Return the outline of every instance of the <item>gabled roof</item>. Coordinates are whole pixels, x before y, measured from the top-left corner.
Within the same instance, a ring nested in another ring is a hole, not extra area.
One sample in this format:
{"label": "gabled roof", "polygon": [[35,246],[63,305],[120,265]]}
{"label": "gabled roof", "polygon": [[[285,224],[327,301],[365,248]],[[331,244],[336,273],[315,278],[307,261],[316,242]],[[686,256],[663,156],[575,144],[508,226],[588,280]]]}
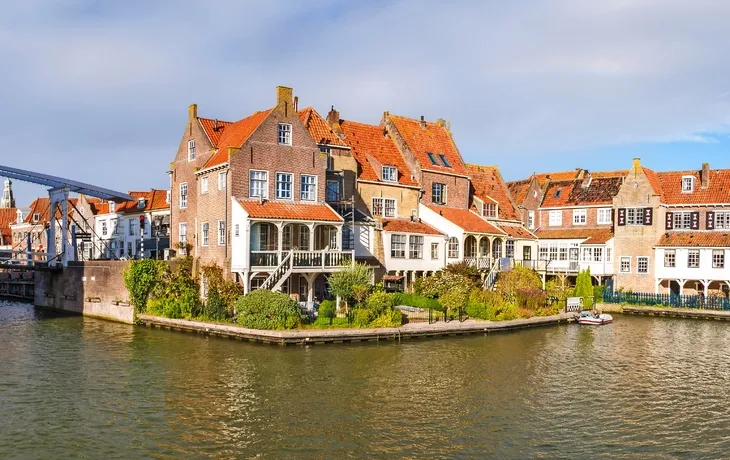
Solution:
{"label": "gabled roof", "polygon": [[[541,207],[555,207],[589,205],[609,205],[613,203],[613,199],[618,193],[623,182],[622,177],[597,178],[593,177],[590,181],[584,180],[549,182],[545,191],[543,201]],[[586,187],[582,185],[587,182]]]}
{"label": "gabled roof", "polygon": [[324,119],[320,116],[318,112],[311,107],[306,108],[298,111],[297,113],[300,119],[309,132],[314,141],[318,144],[323,144],[335,146],[347,147],[347,144],[332,130]]}
{"label": "gabled roof", "polygon": [[[157,190],[153,189],[149,191],[135,191],[129,192],[130,195],[135,197],[137,200],[125,202],[116,206],[115,212],[119,213],[132,214],[144,212],[149,212],[159,210],[170,209],[170,204],[166,202],[167,200],[167,190]],[[145,199],[145,206],[143,209],[138,207],[139,199]]]}
{"label": "gabled roof", "polygon": [[[448,130],[438,123],[424,122],[425,128],[421,127],[421,121],[414,119],[389,114],[388,116],[409,147],[422,169],[434,170],[463,175],[468,175],[461,156]],[[442,165],[438,155],[443,154],[452,167],[447,167]],[[429,160],[428,152],[435,154],[439,165],[435,165]]]}
{"label": "gabled roof", "polygon": [[648,168],[642,167],[640,166],[646,177],[651,187],[656,194],[660,196],[662,201],[664,201],[661,184],[658,176],[656,172]]}
{"label": "gabled roof", "polygon": [[471,178],[471,182],[475,196],[487,202],[490,198],[496,201],[498,205],[498,218],[500,219],[520,221],[520,217],[513,203],[507,188],[497,166],[483,166],[467,164],[467,170]]}
{"label": "gabled roof", "polygon": [[578,179],[580,177],[582,170],[581,168],[576,168],[575,170],[558,172],[538,173],[532,174],[538,181],[542,187],[546,182],[551,181],[569,181]]}
{"label": "gabled roof", "polygon": [[506,233],[468,209],[451,208],[442,206],[428,205],[429,209],[440,215],[449,221],[467,232],[476,233],[482,233],[496,235],[503,235]]}
{"label": "gabled roof", "polygon": [[440,232],[426,223],[419,221],[412,221],[409,219],[383,219],[383,230],[389,232],[412,233],[419,234],[440,235],[444,234]]}
{"label": "gabled roof", "polygon": [[233,122],[198,117],[200,123],[206,134],[210,140],[214,148],[217,148],[221,137],[226,127],[232,125]]}
{"label": "gabled roof", "polygon": [[690,232],[683,231],[681,232],[673,232],[665,233],[660,239],[656,246],[661,247],[730,247],[730,233],[726,232],[705,231],[705,232],[698,231]]}
{"label": "gabled roof", "polygon": [[8,237],[11,233],[10,226],[16,222],[17,218],[17,208],[0,208],[0,235]]}
{"label": "gabled roof", "polygon": [[240,148],[243,144],[268,116],[274,108],[263,111],[254,113],[253,115],[226,126],[222,133],[218,142],[218,150],[207,162],[202,169],[208,169],[225,163],[229,161],[229,147]]}
{"label": "gabled roof", "polygon": [[[709,204],[730,203],[730,169],[723,169],[721,170],[709,170],[709,183],[706,189],[701,189],[701,182],[700,171],[682,171],[660,172],[656,173],[658,183],[661,191],[662,201],[667,204]],[[694,177],[694,190],[690,193],[682,193],[682,178],[687,176]]]}
{"label": "gabled roof", "polygon": [[411,179],[411,172],[392,139],[383,135],[383,127],[344,120],[340,120],[340,126],[345,136],[344,140],[351,148],[352,153],[359,166],[358,179],[372,181],[380,181],[380,175],[375,170],[373,165],[368,159],[368,154],[382,165],[395,166],[398,171],[398,183],[402,185],[417,186],[416,182]]}
{"label": "gabled roof", "polygon": [[518,225],[512,225],[501,223],[498,227],[505,232],[509,237],[516,239],[524,239],[535,240],[538,238],[534,234],[529,231],[522,226]]}
{"label": "gabled roof", "polygon": [[540,229],[535,234],[540,239],[585,239],[582,244],[604,244],[614,237],[611,229],[571,229],[545,230]]}
{"label": "gabled roof", "polygon": [[313,221],[323,221],[340,222],[344,220],[338,214],[325,204],[315,203],[289,202],[263,201],[263,203],[258,200],[245,200],[239,199],[238,202],[248,214],[250,218],[267,219],[279,219]]}
{"label": "gabled roof", "polygon": [[507,183],[507,186],[510,193],[515,202],[518,206],[522,204],[527,197],[531,184],[532,184],[533,176],[528,179],[510,182]]}
{"label": "gabled roof", "polygon": [[[47,197],[40,197],[33,201],[30,206],[30,210],[28,214],[24,219],[24,223],[34,225],[44,224],[45,223],[50,222],[50,199]],[[70,198],[68,201],[68,214],[70,218],[74,213],[74,206],[77,205],[78,199],[76,198]],[[61,216],[60,206],[55,213],[55,218],[60,220]],[[33,222],[33,218],[34,214],[38,214],[39,218],[38,222]]]}

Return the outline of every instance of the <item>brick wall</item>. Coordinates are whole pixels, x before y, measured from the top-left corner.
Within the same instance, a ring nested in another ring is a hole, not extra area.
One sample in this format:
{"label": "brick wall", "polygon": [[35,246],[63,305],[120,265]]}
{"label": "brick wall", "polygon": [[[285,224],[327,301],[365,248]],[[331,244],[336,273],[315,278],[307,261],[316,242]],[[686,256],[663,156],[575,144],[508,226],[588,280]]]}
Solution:
{"label": "brick wall", "polygon": [[532,180],[526,196],[523,202],[518,208],[524,225],[527,229],[528,227],[529,210],[534,212],[534,225],[533,229],[541,226],[539,210],[543,195],[539,184],[536,180]]}
{"label": "brick wall", "polygon": [[439,204],[432,201],[432,186],[435,182],[447,185],[447,196],[446,205],[455,208],[468,209],[470,189],[471,185],[469,179],[465,177],[442,174],[426,171],[422,171],[420,182],[424,192],[421,198],[421,203],[429,205],[434,204]]}
{"label": "brick wall", "polygon": [[[542,222],[542,228],[547,230],[556,229],[583,229],[587,228],[594,229],[598,228],[603,229],[610,229],[612,224],[598,224],[597,220],[598,214],[598,209],[612,208],[611,203],[600,208],[593,208],[589,207],[585,208],[553,209],[541,209],[539,212],[539,221]],[[586,209],[586,224],[582,225],[575,225],[573,222],[573,211],[576,209]],[[559,226],[549,226],[549,216],[551,211],[556,211],[556,210],[561,212],[562,218],[562,224]]]}
{"label": "brick wall", "polygon": [[377,184],[365,182],[358,182],[358,192],[356,196],[356,207],[372,217],[372,198],[377,197],[392,198],[396,200],[396,207],[397,217],[402,218],[410,218],[413,210],[418,208],[419,189],[401,187],[384,184]]}

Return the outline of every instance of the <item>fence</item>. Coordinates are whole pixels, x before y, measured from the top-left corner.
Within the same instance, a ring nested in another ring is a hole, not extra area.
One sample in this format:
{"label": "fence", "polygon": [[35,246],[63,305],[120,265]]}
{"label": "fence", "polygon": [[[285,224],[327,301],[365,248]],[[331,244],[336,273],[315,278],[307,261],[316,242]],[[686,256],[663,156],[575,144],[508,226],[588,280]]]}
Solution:
{"label": "fence", "polygon": [[404,324],[409,323],[419,323],[428,322],[428,324],[433,324],[442,321],[445,323],[455,320],[462,322],[467,320],[468,316],[464,309],[459,309],[458,312],[448,312],[431,308],[422,308],[406,306],[395,307],[403,313],[404,320]]}
{"label": "fence", "polygon": [[607,303],[625,304],[632,305],[659,306],[690,308],[697,308],[713,310],[730,310],[730,299],[723,297],[707,297],[699,295],[658,294],[616,291],[616,292],[605,291],[603,300]]}

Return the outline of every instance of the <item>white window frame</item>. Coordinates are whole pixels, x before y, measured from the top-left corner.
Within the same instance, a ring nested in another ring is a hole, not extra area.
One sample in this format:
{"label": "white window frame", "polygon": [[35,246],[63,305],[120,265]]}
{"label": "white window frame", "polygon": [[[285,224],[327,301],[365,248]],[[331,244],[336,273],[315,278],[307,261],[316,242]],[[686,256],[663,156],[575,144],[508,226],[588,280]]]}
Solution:
{"label": "white window frame", "polygon": [[[294,186],[293,177],[293,173],[281,172],[277,172],[275,175],[276,178],[275,189],[276,200],[293,200],[293,190]],[[285,189],[279,187],[284,185],[289,184],[288,197]],[[288,177],[288,182],[281,179]]]}
{"label": "white window frame", "polygon": [[[435,182],[432,185],[432,191],[431,200],[434,204],[441,205],[447,205],[447,188],[448,190],[447,184]],[[438,194],[439,200],[435,200]],[[439,191],[437,194],[437,189]]]}
{"label": "white window frame", "polygon": [[423,259],[424,236],[420,235],[409,235],[409,259]]}
{"label": "white window frame", "polygon": [[608,247],[607,247],[605,252],[606,254],[605,259],[606,257],[606,263],[612,263],[612,249],[614,248]]}
{"label": "white window frame", "polygon": [[[250,169],[249,172],[249,197],[254,198],[268,198],[268,171],[262,170],[258,170]],[[258,175],[261,174],[263,178],[259,177],[254,178],[254,175]],[[254,184],[258,185],[254,189]],[[261,184],[263,187],[261,190]]]}
{"label": "white window frame", "polygon": [[204,221],[201,225],[201,246],[206,247],[209,245],[209,223]]}
{"label": "white window frame", "polygon": [[583,208],[581,209],[574,209],[572,213],[573,225],[583,226],[587,224],[587,209]]}
{"label": "white window frame", "polygon": [[498,216],[498,205],[495,203],[484,203],[482,209],[482,213],[483,217],[488,218],[497,218]]}
{"label": "white window frame", "polygon": [[[317,201],[317,188],[318,176],[314,175],[300,175],[300,199],[303,201]],[[305,183],[305,178],[313,178],[313,183]],[[312,189],[305,192],[305,186],[309,187],[312,186]]]}
{"label": "white window frame", "polygon": [[450,237],[447,243],[447,257],[450,259],[459,259],[459,240],[455,237]]}
{"label": "white window frame", "polygon": [[594,248],[593,249],[593,257],[592,262],[595,263],[601,263],[603,260],[603,248],[601,247],[596,247]]}
{"label": "white window frame", "polygon": [[188,161],[194,161],[196,158],[196,146],[195,139],[190,139],[187,144]]}
{"label": "white window frame", "polygon": [[406,259],[407,243],[408,240],[406,235],[398,234],[391,234],[391,250],[390,257],[398,259]]}
{"label": "white window frame", "polygon": [[285,123],[279,123],[277,129],[277,136],[278,144],[283,145],[292,145],[292,125]]}
{"label": "white window frame", "polygon": [[228,172],[226,171],[221,171],[218,175],[218,190],[226,190],[227,188],[227,178]]}
{"label": "white window frame", "polygon": [[186,209],[187,207],[188,190],[188,186],[186,182],[184,182],[179,184],[179,208],[182,209]]}
{"label": "white window frame", "polygon": [[528,213],[528,228],[530,229],[534,229],[535,227],[535,211],[531,210],[529,210]]}
{"label": "white window frame", "polygon": [[612,223],[612,208],[598,208],[597,211],[597,225],[607,225]]}
{"label": "white window frame", "polygon": [[222,246],[226,244],[226,231],[225,220],[219,220],[217,221],[218,227],[218,246]]}
{"label": "white window frame", "polygon": [[664,267],[667,268],[675,268],[676,266],[676,250],[674,249],[665,249],[664,252]]}
{"label": "white window frame", "polygon": [[382,166],[382,180],[388,182],[398,182],[398,171],[396,167],[392,166]]}
{"label": "white window frame", "polygon": [[[630,274],[631,272],[631,257],[629,256],[621,256],[619,260],[619,273],[626,274]],[[628,269],[624,271],[623,266],[624,262],[628,262]]]}
{"label": "white window frame", "polygon": [[551,226],[561,226],[562,224],[562,210],[553,210],[549,211],[549,220],[548,225]]}
{"label": "white window frame", "polygon": [[672,213],[672,230],[692,230],[692,211],[676,211]]}
{"label": "white window frame", "polygon": [[[637,274],[644,275],[648,274],[649,272],[649,259],[651,259],[647,256],[637,256]],[[642,270],[642,262],[646,264],[644,270]]]}
{"label": "white window frame", "polygon": [[725,269],[725,249],[712,249],[712,267],[716,269]]}
{"label": "white window frame", "polygon": [[[387,218],[395,218],[397,215],[397,200],[393,198],[379,197],[373,197],[372,202],[372,212],[373,216],[379,216]],[[392,203],[392,207],[388,206]]]}
{"label": "white window frame", "polygon": [[625,212],[626,222],[626,226],[644,226],[644,208],[640,208],[634,207],[632,208],[626,208]]}
{"label": "white window frame", "polygon": [[439,255],[439,243],[437,242],[432,242],[431,245],[431,258],[432,260],[436,260],[440,258]]}
{"label": "white window frame", "polygon": [[101,230],[102,236],[107,236],[108,234],[108,224],[107,220],[102,220],[101,223]]}
{"label": "white window frame", "polygon": [[201,177],[201,182],[200,193],[203,194],[207,194],[209,190],[209,182],[207,174],[206,176]]}
{"label": "white window frame", "polygon": [[187,243],[187,223],[185,222],[180,222],[179,225],[179,229],[178,227],[179,232],[178,236],[179,242],[184,244]]}
{"label": "white window frame", "polygon": [[[690,249],[687,253],[687,268],[700,268],[700,264],[701,254],[700,250],[696,249]],[[691,255],[693,255],[696,254],[696,265],[691,264],[691,259],[692,261]]]}
{"label": "white window frame", "polygon": [[682,193],[692,193],[694,189],[695,181],[695,177],[693,176],[684,176],[683,175],[681,184],[682,186]]}

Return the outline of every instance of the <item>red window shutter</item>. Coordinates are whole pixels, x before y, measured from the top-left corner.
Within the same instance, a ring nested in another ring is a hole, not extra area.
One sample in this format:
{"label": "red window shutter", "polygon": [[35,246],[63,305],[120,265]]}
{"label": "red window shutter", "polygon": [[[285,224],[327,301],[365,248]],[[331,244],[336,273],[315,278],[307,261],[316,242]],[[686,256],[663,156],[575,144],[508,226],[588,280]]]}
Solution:
{"label": "red window shutter", "polygon": [[706,229],[709,230],[714,230],[714,211],[707,211],[706,214]]}
{"label": "red window shutter", "polygon": [[646,208],[644,209],[643,218],[644,222],[642,223],[646,226],[650,226],[653,225],[653,208]]}
{"label": "red window shutter", "polygon": [[626,209],[624,208],[619,208],[618,210],[617,225],[620,226],[625,226],[626,224]]}
{"label": "red window shutter", "polygon": [[699,224],[699,213],[700,212],[696,211],[691,213],[691,217],[692,221],[691,222],[691,229],[694,230],[699,230],[700,225]]}
{"label": "red window shutter", "polygon": [[672,230],[673,228],[673,213],[671,212],[667,212],[666,214],[665,227],[666,230]]}

